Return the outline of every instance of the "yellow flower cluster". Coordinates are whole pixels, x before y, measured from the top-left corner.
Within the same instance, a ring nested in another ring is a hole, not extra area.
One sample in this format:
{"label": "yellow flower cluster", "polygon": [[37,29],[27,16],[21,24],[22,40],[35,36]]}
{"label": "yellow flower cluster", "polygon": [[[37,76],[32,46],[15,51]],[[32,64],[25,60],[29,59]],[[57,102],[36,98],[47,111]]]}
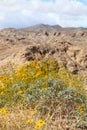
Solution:
{"label": "yellow flower cluster", "polygon": [[38,120],[37,124],[33,127],[38,130],[39,129],[46,123],[42,120]]}
{"label": "yellow flower cluster", "polygon": [[33,123],[35,124],[34,127],[34,129],[38,130],[38,129],[42,128],[45,124],[46,123],[42,120],[38,120],[36,124],[34,123],[34,119],[28,119],[27,122],[29,125]]}

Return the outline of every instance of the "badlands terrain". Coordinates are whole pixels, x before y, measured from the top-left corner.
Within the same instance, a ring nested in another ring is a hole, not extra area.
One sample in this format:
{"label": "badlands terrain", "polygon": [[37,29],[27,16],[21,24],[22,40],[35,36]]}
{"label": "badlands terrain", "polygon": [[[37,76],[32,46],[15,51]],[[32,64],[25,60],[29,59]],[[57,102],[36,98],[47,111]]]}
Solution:
{"label": "badlands terrain", "polygon": [[39,60],[43,58],[49,58],[56,59],[58,62],[60,68],[63,63],[67,69],[73,72],[73,73],[84,72],[86,73],[87,67],[87,29],[85,28],[74,28],[70,27],[68,28],[64,28],[58,25],[52,26],[41,24],[27,28],[19,29],[9,28],[0,30],[0,67],[5,65],[10,61],[14,63],[18,66],[27,62],[34,59]]}

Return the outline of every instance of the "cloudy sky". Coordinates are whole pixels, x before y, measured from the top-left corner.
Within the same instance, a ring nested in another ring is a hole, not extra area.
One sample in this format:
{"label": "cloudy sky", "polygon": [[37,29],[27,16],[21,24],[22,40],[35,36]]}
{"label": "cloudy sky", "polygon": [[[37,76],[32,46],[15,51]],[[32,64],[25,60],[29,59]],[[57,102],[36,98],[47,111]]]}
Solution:
{"label": "cloudy sky", "polygon": [[58,24],[65,27],[70,26],[74,26],[79,27],[77,26],[83,27],[87,27],[87,0],[0,0],[0,28],[4,28],[13,27],[18,28],[27,27],[33,25],[42,23],[45,24],[49,24],[51,25]]}

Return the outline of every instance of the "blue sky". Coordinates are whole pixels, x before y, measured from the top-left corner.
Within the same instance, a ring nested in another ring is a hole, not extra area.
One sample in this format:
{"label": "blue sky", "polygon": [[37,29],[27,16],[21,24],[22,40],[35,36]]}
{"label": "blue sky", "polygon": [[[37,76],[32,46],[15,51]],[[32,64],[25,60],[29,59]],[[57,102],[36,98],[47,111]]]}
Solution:
{"label": "blue sky", "polygon": [[87,4],[87,0],[77,0],[85,4]]}
{"label": "blue sky", "polygon": [[53,25],[58,24],[65,27],[73,26],[78,27],[87,27],[87,0],[0,0],[0,28],[7,28],[11,27],[14,28],[18,28],[27,27],[33,25],[38,24],[40,23]]}
{"label": "blue sky", "polygon": [[[85,4],[87,4],[87,0],[76,0]],[[55,0],[44,0],[42,1],[47,1],[47,2],[51,1],[55,2]]]}

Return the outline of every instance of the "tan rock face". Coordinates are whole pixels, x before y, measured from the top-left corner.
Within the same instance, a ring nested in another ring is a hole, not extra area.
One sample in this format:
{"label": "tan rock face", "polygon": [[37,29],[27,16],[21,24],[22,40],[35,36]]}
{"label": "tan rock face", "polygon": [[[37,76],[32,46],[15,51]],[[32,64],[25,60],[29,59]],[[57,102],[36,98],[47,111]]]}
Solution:
{"label": "tan rock face", "polygon": [[72,71],[73,73],[77,73],[81,71],[87,71],[87,37],[86,39],[87,30],[81,30],[81,31],[77,29],[77,30],[71,28],[69,29],[60,29],[59,32],[56,28],[56,30],[52,27],[50,32],[50,29],[46,30],[46,28],[45,26],[45,30],[41,31],[34,31],[32,28],[32,31],[31,31],[27,29],[22,30],[10,29],[5,29],[0,31],[0,67],[6,64],[11,61],[12,62],[19,66],[20,65],[25,63],[31,60],[35,60],[33,59],[39,60],[43,58],[53,58],[57,60],[60,68],[61,70],[62,65],[64,65],[66,69]]}

